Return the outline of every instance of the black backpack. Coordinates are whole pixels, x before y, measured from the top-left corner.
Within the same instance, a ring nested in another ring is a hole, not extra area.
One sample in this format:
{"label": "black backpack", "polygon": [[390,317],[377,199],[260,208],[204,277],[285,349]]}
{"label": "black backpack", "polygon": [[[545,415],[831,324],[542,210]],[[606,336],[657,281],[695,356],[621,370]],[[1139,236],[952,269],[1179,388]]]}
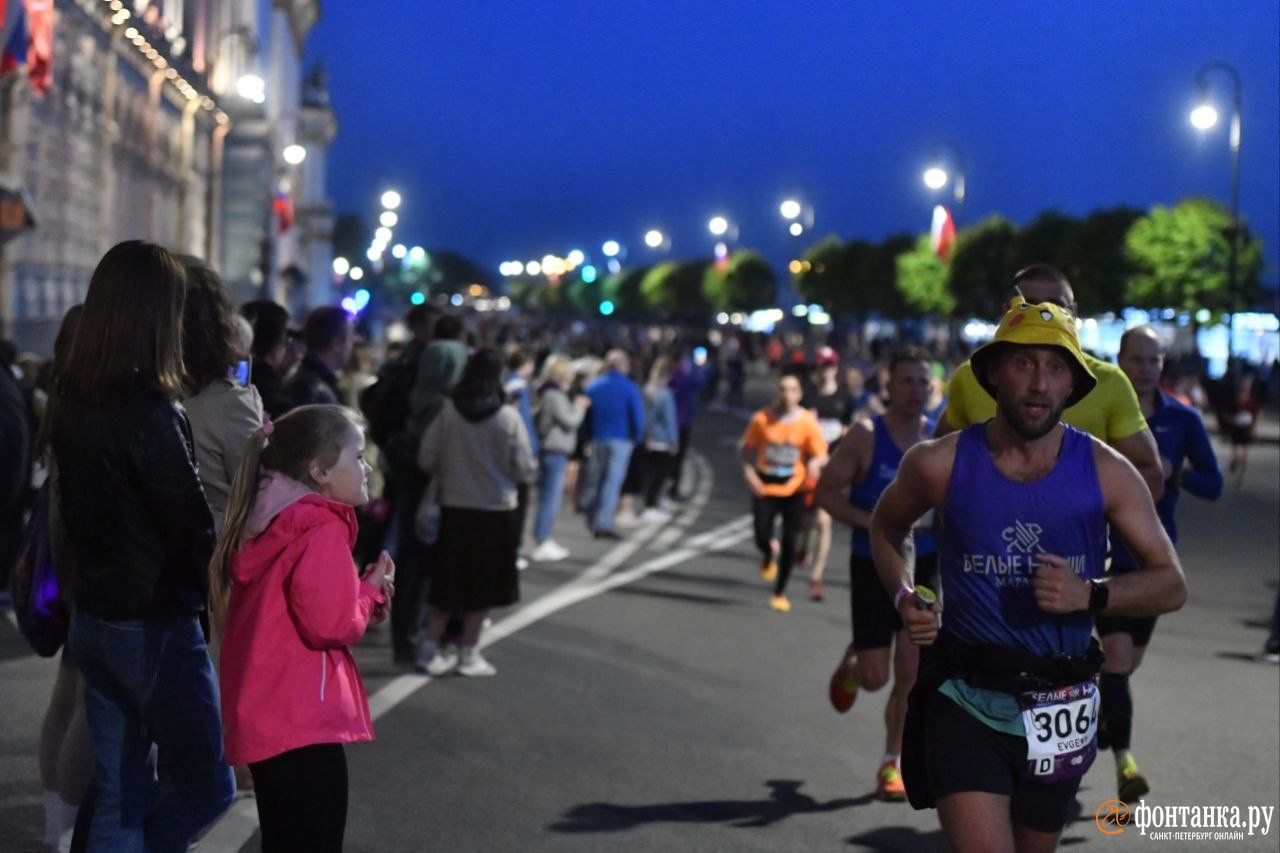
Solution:
{"label": "black backpack", "polygon": [[410,413],[410,397],[417,378],[419,352],[415,350],[405,353],[384,365],[380,370],[374,383],[359,394],[359,405],[369,424],[369,436],[380,447],[385,449],[393,436],[407,430]]}

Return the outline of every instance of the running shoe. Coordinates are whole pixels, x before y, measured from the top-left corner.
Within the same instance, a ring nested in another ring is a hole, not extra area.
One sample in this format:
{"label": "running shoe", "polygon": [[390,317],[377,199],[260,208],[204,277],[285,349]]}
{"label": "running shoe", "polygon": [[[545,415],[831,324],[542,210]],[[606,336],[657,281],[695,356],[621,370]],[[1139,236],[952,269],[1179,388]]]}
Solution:
{"label": "running shoe", "polygon": [[472,677],[496,676],[497,669],[474,649],[464,650],[457,666],[457,671],[460,675]]}
{"label": "running shoe", "polygon": [[890,761],[885,763],[880,769],[877,777],[876,798],[883,801],[900,802],[907,800],[907,795],[901,773],[895,762]]}
{"label": "running shoe", "polygon": [[791,611],[791,605],[788,599],[783,595],[775,595],[771,597],[770,604],[771,609],[775,611],[785,613]]}
{"label": "running shoe", "polygon": [[856,676],[856,658],[851,658],[847,651],[842,654],[840,663],[829,680],[829,699],[834,709],[839,713],[846,713],[852,706],[856,698],[859,686]]}
{"label": "running shoe", "polygon": [[1260,657],[1263,662],[1274,664],[1280,664],[1280,640],[1273,639],[1269,639],[1265,645]]}
{"label": "running shoe", "polygon": [[778,569],[776,559],[771,554],[762,558],[760,572],[762,580],[767,582],[771,582],[776,578]]}
{"label": "running shoe", "polygon": [[646,524],[659,523],[665,523],[671,520],[672,516],[669,512],[663,510],[655,506],[647,508],[640,516],[640,521]]}
{"label": "running shoe", "polygon": [[1128,804],[1132,804],[1150,792],[1148,783],[1139,771],[1137,764],[1131,754],[1125,754],[1123,758],[1117,761],[1117,771],[1118,799]]}
{"label": "running shoe", "polygon": [[820,581],[811,581],[809,588],[809,595],[811,599],[816,602],[821,602],[825,600],[825,593],[823,585]]}

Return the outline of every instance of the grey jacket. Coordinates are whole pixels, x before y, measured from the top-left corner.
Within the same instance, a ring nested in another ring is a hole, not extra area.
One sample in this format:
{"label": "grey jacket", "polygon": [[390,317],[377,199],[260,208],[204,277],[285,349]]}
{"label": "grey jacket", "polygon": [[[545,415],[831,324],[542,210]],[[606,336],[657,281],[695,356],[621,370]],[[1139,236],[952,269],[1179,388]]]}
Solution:
{"label": "grey jacket", "polygon": [[216,380],[183,402],[191,428],[199,477],[214,518],[216,532],[221,530],[232,484],[250,437],[263,425],[263,404],[255,387],[243,386],[224,380]]}
{"label": "grey jacket", "polygon": [[585,415],[585,410],[575,405],[564,390],[555,385],[548,385],[541,394],[536,415],[536,425],[543,452],[571,454],[575,448],[578,429]]}
{"label": "grey jacket", "polygon": [[533,482],[538,472],[537,460],[533,456],[524,423],[518,411],[509,405],[502,405],[495,414],[481,421],[469,421],[458,412],[452,401],[446,401],[440,413],[431,422],[419,446],[418,463],[420,468],[434,478],[438,488],[439,506],[495,511],[516,509],[517,503],[517,484]]}

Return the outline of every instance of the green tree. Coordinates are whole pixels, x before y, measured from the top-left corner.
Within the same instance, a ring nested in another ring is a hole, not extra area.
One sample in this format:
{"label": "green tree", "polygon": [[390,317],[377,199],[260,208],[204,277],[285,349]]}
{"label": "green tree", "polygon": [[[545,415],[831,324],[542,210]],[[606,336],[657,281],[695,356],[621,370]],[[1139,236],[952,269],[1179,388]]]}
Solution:
{"label": "green tree", "polygon": [[794,273],[794,288],[808,302],[821,304],[830,311],[837,313],[843,312],[841,299],[842,283],[849,281],[851,276],[845,268],[844,244],[837,236],[829,235],[810,247],[803,255],[801,271]]}
{"label": "green tree", "polygon": [[1130,304],[1153,308],[1171,307],[1188,312],[1206,308],[1216,312],[1228,311],[1245,304],[1256,295],[1262,262],[1262,245],[1244,230],[1240,237],[1237,260],[1237,287],[1233,305],[1228,292],[1228,272],[1230,216],[1223,207],[1208,199],[1187,199],[1172,207],[1154,206],[1149,214],[1134,222],[1126,238],[1127,255],[1134,268],[1125,294]]}
{"label": "green tree", "polygon": [[1077,291],[1077,299],[1082,315],[1121,311],[1125,305],[1126,287],[1132,270],[1126,247],[1127,235],[1132,226],[1143,214],[1139,209],[1122,206],[1095,210],[1081,222],[1080,240],[1082,252],[1078,265],[1068,273],[1074,285],[1078,281],[1083,284]]}
{"label": "green tree", "polygon": [[951,313],[955,307],[955,302],[946,287],[948,269],[945,261],[937,255],[933,247],[931,235],[926,234],[919,237],[911,249],[901,253],[895,258],[896,280],[895,285],[909,310],[924,313]]}
{"label": "green tree", "polygon": [[641,290],[641,285],[650,268],[646,267],[623,268],[620,273],[609,275],[600,284],[602,296],[615,304],[615,317],[631,319],[642,316],[649,309]]}
{"label": "green tree", "polygon": [[713,263],[706,266],[702,286],[703,297],[712,309],[752,311],[774,304],[775,288],[777,278],[773,269],[759,253],[752,250],[743,250],[731,254],[723,268]]}
{"label": "green tree", "polygon": [[852,272],[852,290],[856,305],[862,310],[853,312],[862,317],[872,312],[891,317],[901,317],[907,313],[907,306],[902,294],[897,287],[897,257],[913,247],[915,240],[910,234],[896,234],[879,243],[874,244],[863,241],[853,241],[847,248],[848,264]]}
{"label": "green tree", "polygon": [[673,261],[659,264],[648,271],[641,282],[640,291],[647,305],[653,310],[669,315],[690,316],[704,316],[710,308],[702,293],[702,284],[706,261],[682,262]]}
{"label": "green tree", "polygon": [[1015,250],[1017,231],[1012,223],[997,215],[959,233],[950,265],[947,282],[948,290],[956,302],[956,311],[965,316],[998,318],[1011,292],[1011,281],[1017,269]]}

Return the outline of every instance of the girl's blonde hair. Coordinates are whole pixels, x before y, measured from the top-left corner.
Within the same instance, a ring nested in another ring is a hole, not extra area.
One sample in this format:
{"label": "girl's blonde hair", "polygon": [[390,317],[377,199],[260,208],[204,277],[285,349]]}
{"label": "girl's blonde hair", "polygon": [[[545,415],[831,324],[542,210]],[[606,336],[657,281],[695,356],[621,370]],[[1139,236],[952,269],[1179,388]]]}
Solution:
{"label": "girl's blonde hair", "polygon": [[337,405],[307,405],[292,410],[271,425],[259,429],[251,436],[232,484],[223,526],[214,551],[209,572],[210,605],[217,624],[222,625],[231,588],[230,569],[233,559],[242,546],[255,503],[261,478],[268,472],[277,472],[317,491],[321,488],[311,477],[310,468],[314,462],[327,469],[337,464],[345,441],[353,431],[362,433],[366,425],[360,414],[351,409]]}
{"label": "girl's blonde hair", "polygon": [[574,376],[573,362],[565,355],[557,353],[548,356],[543,365],[541,376],[543,382],[552,381],[561,386],[563,390],[568,390],[568,386],[572,383]]}

